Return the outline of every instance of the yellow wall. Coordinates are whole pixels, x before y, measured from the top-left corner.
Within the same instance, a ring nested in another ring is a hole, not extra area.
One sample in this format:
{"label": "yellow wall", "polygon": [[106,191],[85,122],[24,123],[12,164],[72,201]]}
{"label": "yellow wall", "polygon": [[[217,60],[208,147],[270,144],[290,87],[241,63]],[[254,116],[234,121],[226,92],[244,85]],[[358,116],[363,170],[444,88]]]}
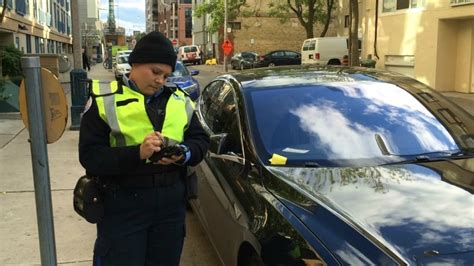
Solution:
{"label": "yellow wall", "polygon": [[[450,0],[425,0],[424,8],[410,9],[388,13],[379,12],[377,38],[377,53],[379,57],[376,68],[386,68],[386,58],[392,56],[414,56],[414,65],[411,71],[413,76],[420,81],[440,91],[474,92],[473,86],[474,34],[474,4],[450,7]],[[361,36],[363,40],[362,58],[364,58],[369,54],[375,54],[374,46],[375,36],[375,0],[360,1],[359,15],[361,16],[360,25]],[[348,1],[340,0],[341,10],[347,10]],[[379,0],[379,7],[380,11],[384,0]],[[337,32],[345,32],[346,30],[340,27]]]}

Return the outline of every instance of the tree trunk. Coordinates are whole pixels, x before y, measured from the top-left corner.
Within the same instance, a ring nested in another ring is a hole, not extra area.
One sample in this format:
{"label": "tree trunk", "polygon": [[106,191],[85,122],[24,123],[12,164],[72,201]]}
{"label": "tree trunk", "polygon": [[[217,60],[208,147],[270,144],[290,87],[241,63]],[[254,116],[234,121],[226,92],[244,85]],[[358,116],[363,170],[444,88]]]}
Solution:
{"label": "tree trunk", "polygon": [[327,0],[327,17],[325,23],[324,28],[321,34],[320,33],[320,37],[325,37],[326,32],[327,33],[331,19],[331,14],[334,3],[334,0]]}
{"label": "tree trunk", "polygon": [[307,35],[307,39],[315,37],[314,36],[313,29],[313,25],[309,23],[306,23],[305,26],[306,33]]}
{"label": "tree trunk", "polygon": [[351,12],[350,13],[351,17],[350,36],[350,58],[349,58],[351,67],[352,66],[359,66],[359,46],[358,29],[359,13],[358,4],[358,0],[350,0],[350,8]]}

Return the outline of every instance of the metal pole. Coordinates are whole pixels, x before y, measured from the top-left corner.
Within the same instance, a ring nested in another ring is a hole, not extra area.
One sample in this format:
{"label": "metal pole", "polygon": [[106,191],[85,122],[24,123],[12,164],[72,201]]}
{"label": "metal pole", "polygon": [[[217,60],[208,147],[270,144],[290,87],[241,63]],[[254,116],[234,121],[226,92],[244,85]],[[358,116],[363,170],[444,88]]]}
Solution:
{"label": "metal pole", "polygon": [[[227,39],[227,0],[224,0],[224,36],[224,43]],[[224,52],[224,61],[223,59],[224,65],[224,72],[228,73],[227,58],[227,57]]]}
{"label": "metal pole", "polygon": [[29,137],[31,152],[36,204],[37,218],[40,248],[41,261],[41,265],[57,265],[54,228],[52,206],[48,157],[46,143],[46,135],[45,120],[43,110],[42,91],[42,87],[39,57],[21,57],[21,64],[25,78],[25,86],[29,131]]}
{"label": "metal pole", "polygon": [[77,69],[82,69],[82,65],[81,44],[81,40],[80,27],[78,10],[79,10],[78,0],[72,0],[71,3],[71,14],[72,26],[73,48],[74,68]]}

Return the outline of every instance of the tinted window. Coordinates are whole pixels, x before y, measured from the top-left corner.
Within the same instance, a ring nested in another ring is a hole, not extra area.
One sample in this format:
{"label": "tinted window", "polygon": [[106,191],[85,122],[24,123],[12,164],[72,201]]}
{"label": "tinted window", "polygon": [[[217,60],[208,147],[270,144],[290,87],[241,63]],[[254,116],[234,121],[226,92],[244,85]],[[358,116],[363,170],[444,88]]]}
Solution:
{"label": "tinted window", "polygon": [[183,64],[182,62],[178,61],[177,62],[175,67],[175,71],[169,76],[172,77],[178,77],[187,76],[189,75],[189,71],[187,69]]}
{"label": "tinted window", "polygon": [[200,99],[200,108],[203,118],[210,129],[214,132],[216,131],[213,127],[214,123],[217,118],[217,115],[219,111],[219,107],[218,105],[219,99],[219,95],[221,92],[220,88],[222,87],[223,83],[222,81],[216,81],[209,84],[202,92]]}
{"label": "tinted window", "polygon": [[183,49],[185,53],[192,52],[197,52],[197,47],[195,46],[187,46],[183,48]]}
{"label": "tinted window", "polygon": [[273,57],[284,57],[285,55],[286,54],[282,51],[276,51],[278,52],[274,52],[270,55]]}
{"label": "tinted window", "polygon": [[443,151],[458,151],[459,148],[446,128],[428,109],[409,93],[394,85],[380,82],[360,81],[356,83],[344,83],[336,82],[325,85],[316,85],[270,90],[250,90],[251,114],[252,123],[256,133],[256,142],[261,149],[259,152],[266,162],[271,154],[276,153],[286,157],[290,160],[318,161],[322,164],[333,162],[339,163],[343,161],[352,163],[363,162],[367,160],[384,162],[394,158],[384,154],[382,146],[386,146],[392,156],[406,156]]}
{"label": "tinted window", "polygon": [[294,58],[298,57],[299,55],[298,53],[289,51],[286,51],[286,53],[287,57]]}

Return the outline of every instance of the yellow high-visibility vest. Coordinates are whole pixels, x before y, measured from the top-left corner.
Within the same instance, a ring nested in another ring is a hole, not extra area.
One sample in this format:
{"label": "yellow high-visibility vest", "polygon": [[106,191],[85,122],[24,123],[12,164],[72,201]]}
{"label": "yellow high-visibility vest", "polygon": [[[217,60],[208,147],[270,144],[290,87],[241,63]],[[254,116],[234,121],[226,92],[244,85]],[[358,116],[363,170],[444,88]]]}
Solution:
{"label": "yellow high-visibility vest", "polygon": [[[122,90],[120,91],[116,80],[109,83],[101,83],[97,80],[93,80],[92,89],[97,104],[100,117],[108,124],[111,129],[110,136],[110,143],[111,147],[116,147],[129,146],[141,144],[146,136],[154,131],[153,125],[149,118],[145,108],[145,96],[142,94],[126,86],[121,86]],[[184,133],[190,122],[194,109],[191,99],[182,91],[176,90],[169,98],[166,105],[165,117],[161,133],[171,141],[170,145],[181,143],[184,137]]]}

